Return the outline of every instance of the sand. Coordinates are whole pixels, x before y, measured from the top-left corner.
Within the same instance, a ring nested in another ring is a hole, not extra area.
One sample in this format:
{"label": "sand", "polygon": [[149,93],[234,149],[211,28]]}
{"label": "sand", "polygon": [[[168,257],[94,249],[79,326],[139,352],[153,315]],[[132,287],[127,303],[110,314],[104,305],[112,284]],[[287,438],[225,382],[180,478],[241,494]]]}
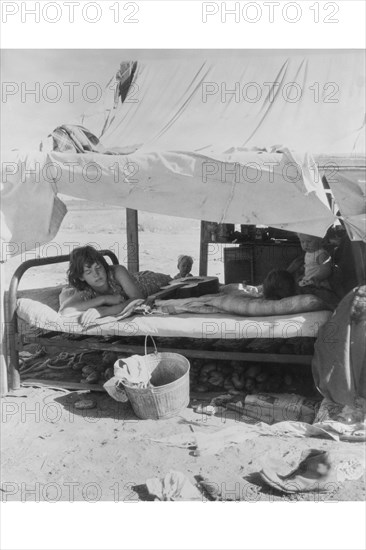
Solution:
{"label": "sand", "polygon": [[[339,460],[354,454],[362,457],[365,447],[360,443],[341,443],[328,440],[287,437],[258,437],[245,443],[221,450],[219,454],[196,456],[188,449],[170,447],[150,440],[164,438],[174,434],[192,433],[190,426],[197,430],[217,429],[226,425],[219,419],[207,420],[192,410],[193,403],[178,416],[168,420],[137,420],[129,404],[119,406],[106,394],[93,392],[92,396],[97,402],[97,408],[86,411],[79,411],[72,406],[80,394],[43,388],[22,388],[2,399],[2,500],[81,501],[123,501],[150,500],[145,483],[148,478],[163,476],[171,469],[183,472],[193,484],[199,475],[222,487],[223,499],[229,498],[234,483],[240,499],[248,502],[273,500],[346,501],[352,500],[361,501],[365,499],[365,484],[360,480],[348,481],[329,494],[321,495],[316,491],[288,497],[265,486],[258,477],[261,456],[302,450],[306,448],[327,449]],[[140,219],[140,268],[175,274],[177,256],[182,253],[192,255],[195,260],[193,273],[198,273],[199,244],[199,223],[159,216],[143,215]],[[95,205],[82,207],[70,202],[70,210],[55,241],[43,248],[43,253],[51,254],[68,252],[72,243],[79,244],[94,242],[102,248],[112,248],[117,252],[122,264],[126,261],[126,244],[123,212],[117,209],[96,209]],[[21,288],[36,288],[64,282],[66,264],[29,271],[22,281]],[[215,245],[209,258],[209,275],[218,275],[223,282],[222,247]],[[6,273],[8,282],[18,263],[33,256],[30,252],[26,258],[15,258],[6,264]],[[241,430],[241,423],[236,421],[237,429]]]}

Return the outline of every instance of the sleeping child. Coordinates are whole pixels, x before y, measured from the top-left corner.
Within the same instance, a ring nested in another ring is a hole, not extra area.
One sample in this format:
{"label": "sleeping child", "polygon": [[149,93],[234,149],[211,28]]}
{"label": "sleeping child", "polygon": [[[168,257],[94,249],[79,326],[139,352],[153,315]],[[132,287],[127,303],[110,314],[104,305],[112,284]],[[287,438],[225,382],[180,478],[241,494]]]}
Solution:
{"label": "sleeping child", "polygon": [[268,273],[263,283],[263,298],[270,300],[278,300],[292,296],[297,295],[296,289],[296,285],[295,280],[292,274],[285,270],[278,270],[274,269]]}
{"label": "sleeping child", "polygon": [[278,300],[292,296],[297,295],[295,278],[292,274],[285,270],[273,269],[268,274],[264,280],[262,285],[257,286],[247,285],[241,285],[243,294],[253,298],[264,298],[270,300]]}

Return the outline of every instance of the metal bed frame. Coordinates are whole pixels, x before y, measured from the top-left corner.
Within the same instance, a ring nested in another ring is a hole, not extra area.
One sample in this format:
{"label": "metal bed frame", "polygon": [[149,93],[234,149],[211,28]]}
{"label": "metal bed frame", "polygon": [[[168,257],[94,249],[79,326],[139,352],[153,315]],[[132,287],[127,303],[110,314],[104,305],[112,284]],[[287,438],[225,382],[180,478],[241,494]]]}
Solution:
{"label": "metal bed frame", "polygon": [[[59,335],[65,335],[66,333],[53,331],[38,335],[24,337],[19,330],[17,311],[17,294],[20,281],[25,272],[31,268],[58,263],[69,262],[70,254],[45,258],[34,259],[23,262],[16,270],[12,277],[5,306],[5,316],[7,331],[8,357],[8,373],[10,390],[18,390],[22,382],[31,384],[32,380],[21,381],[19,366],[19,353],[24,347],[25,343],[37,343],[51,350],[67,351],[71,353],[80,352],[91,350],[119,352],[125,354],[144,353],[145,349],[143,345],[127,345],[105,341],[104,337],[81,335],[79,339],[55,339]],[[189,358],[246,361],[286,364],[311,365],[312,355],[306,355],[228,351],[213,351],[201,349],[190,349],[162,346],[160,351],[179,353]],[[97,390],[102,388],[96,384],[70,382],[66,380],[61,383],[54,381],[49,382],[52,386],[58,386],[73,389],[88,389]],[[101,252],[104,256],[108,256],[114,265],[120,264],[113,251],[103,250]],[[47,380],[38,379],[33,381],[41,385],[48,384]],[[149,351],[153,351],[152,347]]]}

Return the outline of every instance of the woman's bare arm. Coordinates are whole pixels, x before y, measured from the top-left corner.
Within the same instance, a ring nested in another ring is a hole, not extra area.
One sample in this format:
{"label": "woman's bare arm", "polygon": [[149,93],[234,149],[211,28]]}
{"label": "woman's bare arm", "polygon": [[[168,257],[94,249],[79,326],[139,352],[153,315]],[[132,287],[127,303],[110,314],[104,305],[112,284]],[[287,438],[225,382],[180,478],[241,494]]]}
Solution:
{"label": "woman's bare arm", "polygon": [[115,265],[117,266],[113,266],[115,277],[117,281],[121,286],[123,290],[130,299],[144,298],[144,297],[140,289],[136,283],[133,278],[125,267],[120,265]]}
{"label": "woman's bare arm", "polygon": [[314,281],[320,282],[330,277],[332,273],[332,269],[331,260],[329,257],[329,260],[324,261],[323,263],[319,264],[317,273],[316,274],[313,278]]}
{"label": "woman's bare arm", "polygon": [[80,319],[80,323],[86,326],[91,323],[93,323],[96,319],[104,317],[113,315],[117,315],[123,312],[127,305],[131,302],[135,300],[135,298],[130,298],[132,299],[127,300],[120,304],[111,306],[103,306],[96,308],[91,308],[81,314]]}
{"label": "woman's bare arm", "polygon": [[[124,308],[123,299],[120,295],[103,295],[87,300],[83,300],[79,293],[77,292],[63,303],[60,309],[60,314],[64,316],[71,316],[76,315],[85,311],[92,308],[99,310],[103,306],[109,306],[108,309],[118,307],[123,310],[122,304]],[[108,315],[114,313],[107,313]],[[115,311],[118,313],[121,311]]]}

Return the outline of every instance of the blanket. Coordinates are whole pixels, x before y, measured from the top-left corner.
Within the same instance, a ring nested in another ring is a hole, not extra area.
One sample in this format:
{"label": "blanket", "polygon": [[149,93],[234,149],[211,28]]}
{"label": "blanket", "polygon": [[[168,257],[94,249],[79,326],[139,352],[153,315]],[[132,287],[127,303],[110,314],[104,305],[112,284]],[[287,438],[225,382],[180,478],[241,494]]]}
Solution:
{"label": "blanket", "polygon": [[206,295],[196,298],[165,300],[157,300],[155,303],[159,311],[170,314],[191,313],[203,314],[218,313],[227,313],[235,315],[248,317],[280,315],[302,313],[313,311],[318,311],[328,309],[322,300],[312,295],[301,295],[285,298],[281,300],[268,300],[235,293],[231,294],[220,294]]}

